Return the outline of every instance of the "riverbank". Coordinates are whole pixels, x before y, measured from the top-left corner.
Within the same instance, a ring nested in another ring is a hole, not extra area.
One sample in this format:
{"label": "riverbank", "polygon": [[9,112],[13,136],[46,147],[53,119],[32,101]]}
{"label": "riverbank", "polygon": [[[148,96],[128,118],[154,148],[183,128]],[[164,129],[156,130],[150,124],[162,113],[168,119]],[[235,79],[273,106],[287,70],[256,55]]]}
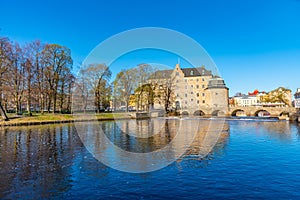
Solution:
{"label": "riverbank", "polygon": [[[98,121],[115,120],[115,119],[119,120],[126,119],[133,119],[137,118],[132,114],[134,113],[111,113],[89,114],[51,114],[47,113],[43,114],[37,113],[38,114],[33,114],[33,116],[19,116],[12,114],[8,115],[9,119],[9,121],[0,121],[0,126],[21,126],[40,125],[49,124],[72,123],[77,122]],[[254,117],[244,117],[238,118],[237,116],[237,119],[250,119],[254,118],[257,119]],[[285,120],[294,122],[299,120],[290,120],[284,119]],[[226,117],[227,119],[231,119],[231,117]],[[209,117],[205,117],[203,118],[208,118],[209,120]],[[282,118],[278,120],[283,120]],[[265,119],[266,121],[266,118],[262,118]]]}
{"label": "riverbank", "polygon": [[130,119],[133,117],[127,113],[111,113],[89,114],[75,114],[77,115],[69,114],[51,114],[45,113],[47,114],[33,114],[33,116],[23,116],[9,115],[9,121],[0,121],[0,126],[21,126],[38,125],[49,124],[70,123],[75,122],[94,121],[110,120],[119,119]]}

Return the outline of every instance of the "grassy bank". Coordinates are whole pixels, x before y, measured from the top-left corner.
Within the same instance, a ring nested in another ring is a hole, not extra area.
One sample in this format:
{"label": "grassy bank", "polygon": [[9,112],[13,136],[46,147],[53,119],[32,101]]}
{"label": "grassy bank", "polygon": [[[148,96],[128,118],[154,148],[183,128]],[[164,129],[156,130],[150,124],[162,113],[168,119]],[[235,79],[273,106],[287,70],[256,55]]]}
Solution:
{"label": "grassy bank", "polygon": [[19,116],[12,114],[8,115],[9,119],[9,121],[0,121],[0,126],[10,126],[31,125],[45,124],[62,123],[66,123],[80,121],[88,121],[103,120],[124,119],[129,119],[132,117],[127,113],[111,113],[89,114],[78,114],[74,115],[70,114],[47,114],[49,113],[44,114],[36,113],[38,114],[34,114],[31,116]]}

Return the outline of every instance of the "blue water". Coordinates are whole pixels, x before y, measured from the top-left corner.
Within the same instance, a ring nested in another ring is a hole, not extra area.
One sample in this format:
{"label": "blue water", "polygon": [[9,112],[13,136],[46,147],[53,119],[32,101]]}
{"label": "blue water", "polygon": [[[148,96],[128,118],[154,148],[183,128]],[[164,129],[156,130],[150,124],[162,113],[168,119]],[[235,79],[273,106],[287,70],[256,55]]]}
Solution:
{"label": "blue water", "polygon": [[291,124],[287,122],[236,121],[227,121],[229,129],[228,135],[220,142],[216,146],[203,160],[194,155],[186,155],[170,165],[160,170],[148,173],[134,174],[117,171],[102,164],[89,153],[82,143],[73,125],[69,124],[50,126],[34,126],[26,128],[12,128],[0,129],[0,199],[51,199],[55,198],[72,199],[165,199],[169,198],[176,199],[300,199],[300,127],[296,124]]}

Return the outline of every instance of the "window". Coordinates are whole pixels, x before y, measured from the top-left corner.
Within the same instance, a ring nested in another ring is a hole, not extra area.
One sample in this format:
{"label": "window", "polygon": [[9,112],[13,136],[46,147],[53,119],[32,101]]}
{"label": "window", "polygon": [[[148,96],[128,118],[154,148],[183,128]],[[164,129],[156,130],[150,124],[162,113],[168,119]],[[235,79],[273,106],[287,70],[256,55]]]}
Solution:
{"label": "window", "polygon": [[193,99],[190,100],[193,101]]}
{"label": "window", "polygon": [[179,72],[176,72],[176,76],[179,76]]}
{"label": "window", "polygon": [[200,79],[196,79],[197,83],[199,80]]}
{"label": "window", "polygon": [[199,85],[196,85],[197,90],[199,87]]}
{"label": "window", "polygon": [[192,69],[190,72],[190,75],[194,75],[194,71]]}
{"label": "window", "polygon": [[185,104],[187,104],[187,101],[185,101]]}
{"label": "window", "polygon": [[203,98],[205,95],[205,93],[202,93]]}
{"label": "window", "polygon": [[190,93],[193,94],[193,92]]}
{"label": "window", "polygon": [[191,85],[191,88],[193,88],[193,85]]}
{"label": "window", "polygon": [[187,94],[185,94],[185,97],[187,97]]}
{"label": "window", "polygon": [[185,89],[187,89],[187,85],[186,84]]}
{"label": "window", "polygon": [[202,82],[203,81],[206,79],[202,78]]}
{"label": "window", "polygon": [[202,88],[205,88],[205,85],[202,85]]}
{"label": "window", "polygon": [[215,93],[215,95],[218,95],[218,93]]}
{"label": "window", "polygon": [[202,102],[204,105],[205,101],[205,100],[203,100]]}
{"label": "window", "polygon": [[201,103],[199,102],[201,101],[197,100],[197,104]]}
{"label": "window", "polygon": [[197,97],[199,97],[199,93],[197,93]]}

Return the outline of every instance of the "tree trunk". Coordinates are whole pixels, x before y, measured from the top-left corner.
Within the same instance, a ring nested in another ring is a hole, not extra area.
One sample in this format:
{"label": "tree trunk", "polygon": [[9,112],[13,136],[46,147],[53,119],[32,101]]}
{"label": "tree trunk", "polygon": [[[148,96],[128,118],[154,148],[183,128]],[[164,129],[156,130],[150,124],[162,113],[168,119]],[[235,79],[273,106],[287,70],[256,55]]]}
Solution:
{"label": "tree trunk", "polygon": [[40,110],[41,114],[44,114],[44,106],[45,108],[44,101],[44,97],[41,91],[40,98],[41,98],[40,101]]}
{"label": "tree trunk", "polygon": [[53,114],[55,114],[56,110],[56,104],[57,96],[55,92],[53,94]]}
{"label": "tree trunk", "polygon": [[[32,116],[31,109],[31,87],[29,83],[28,87],[28,91],[27,104],[27,110],[28,116]],[[29,79],[28,81],[30,81]]]}
{"label": "tree trunk", "polygon": [[1,101],[0,103],[0,111],[2,118],[4,121],[8,121],[9,120],[1,104]]}
{"label": "tree trunk", "polygon": [[16,93],[15,96],[16,94],[15,99],[15,103],[16,111],[15,109],[17,115],[19,112],[19,107],[20,109],[19,103],[18,96]]}

